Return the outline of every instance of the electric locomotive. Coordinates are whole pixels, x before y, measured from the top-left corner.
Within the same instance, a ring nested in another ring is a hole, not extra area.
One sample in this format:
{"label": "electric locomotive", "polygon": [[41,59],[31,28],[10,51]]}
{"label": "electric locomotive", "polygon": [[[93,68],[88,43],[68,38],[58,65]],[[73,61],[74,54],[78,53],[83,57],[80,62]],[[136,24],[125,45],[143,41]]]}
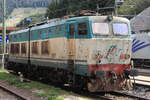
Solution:
{"label": "electric locomotive", "polygon": [[30,27],[26,29],[21,30],[10,33],[9,53],[8,64],[8,69],[23,73],[26,76],[33,76],[40,79],[44,78],[50,81],[57,82],[64,84],[68,84],[71,86],[79,88],[87,89],[91,92],[102,91],[108,91],[121,89],[126,87],[126,84],[130,81],[127,81],[130,74],[135,75],[132,73],[130,61],[131,57],[131,42],[132,40],[130,36],[131,32],[129,20],[124,18],[109,16],[80,16],[82,17],[77,17],[62,19],[54,19],[46,22],[42,24],[38,24]]}

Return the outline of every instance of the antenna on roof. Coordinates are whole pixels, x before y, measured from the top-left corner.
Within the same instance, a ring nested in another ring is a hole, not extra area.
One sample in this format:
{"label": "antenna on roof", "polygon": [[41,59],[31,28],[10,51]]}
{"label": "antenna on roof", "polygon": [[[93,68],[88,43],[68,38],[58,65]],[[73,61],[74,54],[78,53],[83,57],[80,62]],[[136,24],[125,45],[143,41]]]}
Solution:
{"label": "antenna on roof", "polygon": [[99,5],[97,3],[97,9],[96,16],[100,15],[99,14]]}

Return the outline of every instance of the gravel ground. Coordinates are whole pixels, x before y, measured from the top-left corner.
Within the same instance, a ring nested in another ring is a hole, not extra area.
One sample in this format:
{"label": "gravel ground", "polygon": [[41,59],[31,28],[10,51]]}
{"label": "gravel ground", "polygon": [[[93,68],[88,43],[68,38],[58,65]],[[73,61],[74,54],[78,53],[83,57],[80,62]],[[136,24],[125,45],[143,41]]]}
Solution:
{"label": "gravel ground", "polygon": [[135,90],[131,91],[126,91],[131,94],[132,94],[145,98],[150,99],[150,88],[142,87],[137,87]]}
{"label": "gravel ground", "polygon": [[9,93],[1,89],[0,90],[0,100],[22,100],[22,99],[15,97],[17,96],[12,95]]}
{"label": "gravel ground", "polygon": [[[149,100],[150,100],[150,88],[142,87],[143,86],[138,86],[138,88],[137,86],[135,90],[129,90],[123,91],[121,92],[127,93],[133,95],[134,95],[145,98]],[[115,99],[113,100],[138,100],[136,99],[125,97],[121,97],[112,95],[108,95],[108,97],[111,97]]]}
{"label": "gravel ground", "polygon": [[117,100],[134,100],[136,99],[125,97],[121,96],[117,96],[109,94],[106,94],[104,95],[112,99]]}

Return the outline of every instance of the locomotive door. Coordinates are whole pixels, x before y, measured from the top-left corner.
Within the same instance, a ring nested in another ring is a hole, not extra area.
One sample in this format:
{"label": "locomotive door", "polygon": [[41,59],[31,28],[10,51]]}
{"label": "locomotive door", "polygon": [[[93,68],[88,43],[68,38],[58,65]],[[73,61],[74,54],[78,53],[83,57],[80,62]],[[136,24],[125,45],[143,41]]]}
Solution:
{"label": "locomotive door", "polygon": [[76,34],[76,23],[74,22],[72,22],[68,24],[68,31],[69,29],[68,36],[69,36],[68,39],[67,44],[68,42],[67,50],[68,48],[68,66],[69,70],[73,72],[74,70],[76,55],[76,42],[75,38]]}

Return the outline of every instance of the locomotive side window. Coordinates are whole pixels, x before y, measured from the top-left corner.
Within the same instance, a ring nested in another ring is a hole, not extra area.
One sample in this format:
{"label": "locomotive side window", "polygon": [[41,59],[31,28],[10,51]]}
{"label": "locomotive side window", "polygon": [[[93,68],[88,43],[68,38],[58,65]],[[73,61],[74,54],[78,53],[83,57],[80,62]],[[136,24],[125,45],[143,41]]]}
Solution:
{"label": "locomotive side window", "polygon": [[57,25],[59,26],[56,26],[56,32],[58,35],[61,31],[61,25]]}
{"label": "locomotive side window", "polygon": [[14,49],[13,47],[14,52],[13,50],[14,54],[19,54],[20,50],[20,44],[14,44]]}
{"label": "locomotive side window", "polygon": [[113,27],[114,34],[119,35],[128,35],[129,29],[128,30],[128,25],[124,23],[115,23],[114,22]]}
{"label": "locomotive side window", "polygon": [[78,26],[78,34],[81,35],[87,35],[87,25],[84,21],[83,23],[79,23]]}
{"label": "locomotive side window", "polygon": [[75,33],[75,25],[74,24],[70,24],[69,27],[69,33],[70,35],[74,35]]}
{"label": "locomotive side window", "polygon": [[41,51],[42,49],[42,54],[44,55],[49,54],[49,49],[48,51],[49,47],[48,49],[49,45],[48,47],[49,43],[48,41],[43,41],[41,45],[42,45],[41,48],[42,46]]}
{"label": "locomotive side window", "polygon": [[22,43],[21,46],[21,52],[22,54],[26,54],[26,43]]}
{"label": "locomotive side window", "polygon": [[38,42],[32,42],[32,54],[38,54]]}
{"label": "locomotive side window", "polygon": [[14,44],[11,44],[11,45],[10,49],[11,47],[10,53],[13,54],[14,54]]}
{"label": "locomotive side window", "polygon": [[19,54],[20,50],[20,44],[15,44],[16,52],[16,54]]}
{"label": "locomotive side window", "polygon": [[100,35],[109,35],[110,34],[109,29],[109,25],[106,23],[93,23],[92,26],[93,30],[93,34]]}

